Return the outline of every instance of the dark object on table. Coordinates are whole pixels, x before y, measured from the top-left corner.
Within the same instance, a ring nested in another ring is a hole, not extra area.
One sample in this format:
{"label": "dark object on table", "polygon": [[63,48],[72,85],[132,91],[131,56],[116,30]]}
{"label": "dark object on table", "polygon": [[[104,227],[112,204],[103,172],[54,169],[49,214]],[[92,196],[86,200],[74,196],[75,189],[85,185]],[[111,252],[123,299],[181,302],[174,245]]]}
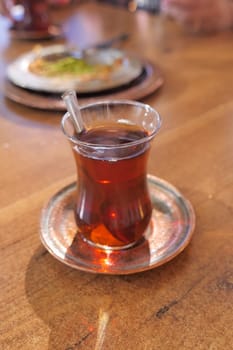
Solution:
{"label": "dark object on table", "polygon": [[150,12],[155,13],[159,12],[160,8],[160,0],[98,0],[99,2],[103,2],[118,6],[121,6],[129,8],[131,11],[132,9],[135,10],[140,9],[145,10]]}

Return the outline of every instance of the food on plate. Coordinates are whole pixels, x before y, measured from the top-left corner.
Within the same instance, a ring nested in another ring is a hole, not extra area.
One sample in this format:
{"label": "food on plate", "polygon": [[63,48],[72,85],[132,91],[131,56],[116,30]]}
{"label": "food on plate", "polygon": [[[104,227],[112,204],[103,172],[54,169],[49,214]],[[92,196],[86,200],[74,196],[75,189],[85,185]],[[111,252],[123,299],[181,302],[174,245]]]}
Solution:
{"label": "food on plate", "polygon": [[36,91],[54,93],[62,93],[68,89],[74,89],[80,93],[93,93],[100,92],[126,85],[138,77],[142,72],[143,68],[141,60],[122,50],[112,48],[106,49],[102,49],[90,48],[81,50],[77,47],[73,47],[68,45],[56,45],[46,46],[36,45],[32,50],[20,56],[7,67],[7,76],[9,80],[18,86]]}
{"label": "food on plate", "polygon": [[41,76],[50,77],[55,77],[60,76],[64,78],[76,77],[81,79],[84,81],[91,79],[108,79],[111,73],[115,71],[122,65],[123,61],[123,57],[116,57],[110,64],[95,62],[87,56],[79,57],[75,57],[71,55],[65,54],[54,54],[56,55],[38,56],[29,64],[29,71],[33,73]]}

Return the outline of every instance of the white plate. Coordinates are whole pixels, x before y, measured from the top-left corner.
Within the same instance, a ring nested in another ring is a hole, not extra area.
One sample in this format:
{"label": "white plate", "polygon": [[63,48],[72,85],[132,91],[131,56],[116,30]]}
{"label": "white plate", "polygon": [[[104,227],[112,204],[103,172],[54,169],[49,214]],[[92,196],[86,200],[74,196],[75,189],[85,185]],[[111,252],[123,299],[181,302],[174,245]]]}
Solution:
{"label": "white plate", "polygon": [[46,47],[40,49],[39,53],[36,51],[31,51],[21,56],[9,65],[7,71],[7,76],[9,80],[19,87],[36,91],[52,93],[62,93],[68,89],[73,89],[80,93],[94,93],[116,88],[127,84],[134,80],[142,73],[143,65],[139,59],[123,51],[116,49],[91,50],[88,54],[88,58],[94,63],[111,65],[117,58],[122,58],[122,62],[118,68],[109,73],[108,79],[91,79],[87,81],[83,81],[82,76],[71,77],[63,76],[46,77],[32,73],[29,69],[29,65],[39,56],[37,55],[43,56],[65,52],[67,51],[67,47],[63,45],[55,45]]}

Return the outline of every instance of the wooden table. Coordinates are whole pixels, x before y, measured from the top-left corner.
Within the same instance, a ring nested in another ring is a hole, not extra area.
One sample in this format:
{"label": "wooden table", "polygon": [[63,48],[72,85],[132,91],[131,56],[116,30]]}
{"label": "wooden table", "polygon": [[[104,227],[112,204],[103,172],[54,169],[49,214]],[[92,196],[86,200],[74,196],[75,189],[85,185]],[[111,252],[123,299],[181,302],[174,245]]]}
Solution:
{"label": "wooden table", "polygon": [[[195,209],[197,222],[192,241],[184,251],[169,263],[146,272],[124,276],[95,275],[71,269],[54,259],[39,242],[39,223],[42,207],[55,192],[75,179],[75,169],[69,146],[60,129],[61,113],[42,111],[25,107],[6,99],[1,90],[0,105],[1,203],[0,210],[1,229],[0,320],[0,349],[40,350],[113,349],[141,350],[192,349],[212,350],[233,349],[233,256],[232,252],[233,236],[233,100],[232,96],[233,60],[232,32],[227,32],[212,36],[196,36],[186,33],[176,24],[145,12],[129,13],[126,9],[88,2],[64,11],[56,11],[56,19],[63,23],[68,40],[84,46],[106,39],[123,31],[130,33],[130,39],[124,46],[159,64],[165,75],[164,88],[143,100],[159,111],[163,120],[163,127],[153,143],[149,165],[149,172],[172,183],[190,200]],[[0,78],[3,82],[6,65],[20,54],[31,49],[36,43],[24,41],[11,41],[2,18],[0,43],[1,57]]]}

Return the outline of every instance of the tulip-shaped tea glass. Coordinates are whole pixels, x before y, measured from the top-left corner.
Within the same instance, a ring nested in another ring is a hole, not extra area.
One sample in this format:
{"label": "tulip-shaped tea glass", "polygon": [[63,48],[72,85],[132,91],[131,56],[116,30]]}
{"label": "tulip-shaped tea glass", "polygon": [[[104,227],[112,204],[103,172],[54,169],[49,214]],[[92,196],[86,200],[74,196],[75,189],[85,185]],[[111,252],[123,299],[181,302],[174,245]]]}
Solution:
{"label": "tulip-shaped tea glass", "polygon": [[159,114],[148,105],[133,101],[124,100],[118,101],[97,102],[81,108],[81,115],[85,125],[85,129],[77,134],[70,115],[67,111],[62,120],[62,128],[71,145],[77,169],[77,192],[74,213],[77,226],[77,235],[81,235],[86,242],[99,248],[116,250],[128,248],[140,242],[148,230],[152,212],[152,205],[147,183],[147,164],[151,142],[160,128],[161,122]]}
{"label": "tulip-shaped tea glass", "polygon": [[49,4],[48,0],[32,0],[34,1],[28,0],[2,0],[2,6],[4,14],[9,18],[12,23],[12,28],[18,31],[22,30],[31,31],[44,31],[48,30],[50,24],[49,11]]}

